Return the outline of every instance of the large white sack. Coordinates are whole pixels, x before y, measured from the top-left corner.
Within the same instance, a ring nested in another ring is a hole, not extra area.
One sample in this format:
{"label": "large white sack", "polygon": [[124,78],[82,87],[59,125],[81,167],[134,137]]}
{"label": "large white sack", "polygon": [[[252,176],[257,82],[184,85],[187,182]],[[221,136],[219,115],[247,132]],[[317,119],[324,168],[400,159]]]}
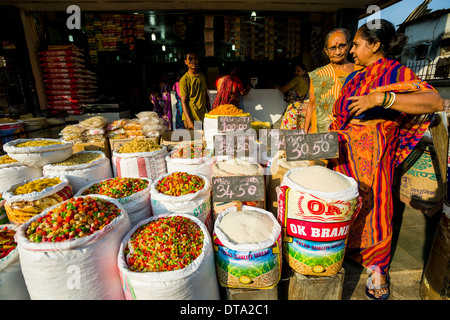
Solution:
{"label": "large white sack", "polygon": [[36,243],[28,241],[25,235],[26,230],[30,223],[36,220],[60,204],[54,206],[45,210],[39,215],[34,217],[20,227],[16,234],[22,270],[31,300],[124,300],[124,296],[117,264],[117,257],[120,244],[123,238],[131,228],[128,215],[119,202],[112,198],[96,195],[96,197],[105,199],[113,203],[120,209],[122,214],[102,229],[89,236],[62,242],[54,242]]}
{"label": "large white sack", "polygon": [[172,196],[163,194],[157,191],[156,188],[160,180],[172,174],[174,172],[163,175],[157,178],[152,184],[150,192],[151,196],[151,205],[154,216],[169,213],[187,214],[196,217],[207,226],[208,230],[212,231],[213,223],[211,213],[211,182],[206,176],[199,174],[195,174],[205,181],[204,188],[196,192],[180,196]]}
{"label": "large white sack", "polygon": [[[5,257],[0,260],[0,300],[29,300],[30,298],[22,273],[20,264],[19,253],[17,247]],[[9,230],[17,230],[18,226],[10,224],[0,226],[2,229],[5,227]]]}
{"label": "large white sack", "polygon": [[[140,221],[148,218],[152,216],[152,210],[150,200],[150,193],[152,182],[150,179],[144,178],[139,178],[148,181],[148,186],[144,189],[138,192],[126,197],[116,199],[123,206],[129,217],[130,221],[132,227]],[[102,180],[93,182],[86,186],[80,189],[75,196],[80,196],[88,189],[95,184],[110,179],[106,179]]]}
{"label": "large white sack", "polygon": [[167,173],[167,169],[165,159],[167,153],[167,149],[164,145],[162,149],[150,152],[126,153],[119,153],[113,150],[112,163],[113,173],[114,177],[124,177],[147,178],[153,180],[163,174]]}
{"label": "large white sack", "polygon": [[96,153],[101,154],[101,158],[95,160],[90,163],[68,166],[49,164],[45,165],[42,170],[44,175],[65,175],[69,180],[69,182],[72,187],[74,194],[83,187],[94,181],[104,180],[113,177],[111,165],[110,161],[102,151],[82,151],[76,154],[83,153]]}
{"label": "large white sack", "polygon": [[201,174],[205,176],[209,179],[211,179],[212,173],[212,167],[215,162],[216,158],[210,154],[204,157],[191,159],[189,158],[173,158],[171,157],[174,152],[175,151],[171,151],[165,158],[167,166],[167,173],[171,173],[177,171],[186,172],[192,174]]}
{"label": "large white sack", "polygon": [[41,178],[43,175],[42,169],[40,167],[34,168],[26,166],[19,162],[14,162],[12,163],[0,164],[0,194],[7,190],[13,185],[27,179]]}
{"label": "large white sack", "polygon": [[[144,300],[220,300],[218,285],[215,270],[214,259],[211,238],[205,225],[198,219],[188,214],[163,214],[165,215],[155,216],[141,222],[132,229],[124,238],[121,244],[118,257],[118,264],[121,275],[123,286],[127,299]],[[132,235],[140,226],[158,218],[170,215],[177,215],[186,217],[194,221],[202,230],[204,237],[202,252],[191,264],[182,269],[163,272],[138,272],[130,271],[126,262],[124,251],[128,241]]]}
{"label": "large white sack", "polygon": [[[66,160],[73,154],[73,143],[59,139],[37,138],[34,139],[18,139],[10,141],[3,146],[3,150],[12,158],[29,167],[42,167],[47,164]],[[44,146],[30,147],[16,147],[18,144],[29,141],[39,141],[42,140],[50,140],[59,142],[62,144],[57,144]]]}

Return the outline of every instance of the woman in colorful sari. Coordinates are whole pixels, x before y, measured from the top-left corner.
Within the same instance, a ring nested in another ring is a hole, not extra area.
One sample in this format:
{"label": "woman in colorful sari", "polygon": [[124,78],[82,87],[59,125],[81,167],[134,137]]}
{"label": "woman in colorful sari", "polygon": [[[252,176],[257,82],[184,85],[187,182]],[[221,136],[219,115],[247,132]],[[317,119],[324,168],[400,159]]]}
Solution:
{"label": "woman in colorful sari", "polygon": [[406,42],[406,36],[396,33],[394,26],[386,20],[380,20],[380,28],[370,28],[366,25],[360,26],[354,38],[351,52],[356,64],[364,68],[349,75],[339,97],[334,105],[333,111],[335,118],[329,129],[338,132],[339,140],[339,158],[330,160],[330,167],[337,171],[353,178],[359,183],[359,192],[363,199],[362,208],[351,225],[347,246],[347,255],[361,264],[371,273],[367,281],[365,293],[368,299],[385,300],[389,295],[389,281],[388,272],[391,255],[393,203],[392,191],[395,166],[400,164],[415,146],[427,129],[433,113],[443,110],[443,101],[437,92],[428,84],[422,81],[410,69],[391,59],[401,53],[401,49]]}
{"label": "woman in colorful sari", "polygon": [[329,126],[334,119],[332,111],[334,103],[338,96],[346,77],[352,72],[360,68],[347,60],[347,55],[349,50],[351,38],[348,30],[341,28],[337,28],[332,30],[326,35],[324,43],[324,54],[329,58],[330,63],[309,73],[310,82],[309,99],[309,103],[307,103],[307,109],[305,117],[305,131],[312,133],[329,131]]}
{"label": "woman in colorful sari", "polygon": [[164,74],[162,80],[158,85],[154,85],[151,91],[150,100],[153,105],[153,109],[158,115],[158,116],[164,120],[165,126],[167,126],[168,130],[172,130],[172,111],[170,93],[170,87],[167,81],[167,74]]}
{"label": "woman in colorful sari", "polygon": [[274,87],[284,93],[288,92],[286,101],[288,105],[283,115],[280,129],[304,129],[306,110],[306,103],[304,103],[308,96],[309,86],[309,79],[305,65],[299,62],[294,64],[294,76],[292,80],[283,87],[277,86]]}
{"label": "woman in colorful sari", "polygon": [[235,75],[236,71],[236,66],[230,64],[226,66],[226,75],[217,79],[216,82],[217,94],[213,103],[212,109],[213,109],[220,105],[228,104],[232,104],[238,107],[242,108],[241,99],[239,99],[238,94],[241,94],[242,97],[248,94],[250,87],[244,88],[242,83],[240,79]]}

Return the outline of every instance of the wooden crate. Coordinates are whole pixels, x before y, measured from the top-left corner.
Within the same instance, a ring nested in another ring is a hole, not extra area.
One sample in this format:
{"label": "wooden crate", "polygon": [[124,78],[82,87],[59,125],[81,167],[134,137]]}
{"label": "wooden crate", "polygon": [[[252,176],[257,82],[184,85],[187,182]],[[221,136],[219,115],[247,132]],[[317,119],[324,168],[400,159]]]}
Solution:
{"label": "wooden crate", "polygon": [[81,152],[82,151],[102,151],[109,159],[111,156],[110,147],[107,139],[106,139],[102,142],[82,143],[75,143],[73,146],[73,153]]}
{"label": "wooden crate", "polygon": [[288,300],[342,300],[342,295],[345,272],[344,268],[342,268],[336,275],[328,277],[320,276],[303,275],[292,270],[292,272],[288,282],[288,291],[287,295]]}

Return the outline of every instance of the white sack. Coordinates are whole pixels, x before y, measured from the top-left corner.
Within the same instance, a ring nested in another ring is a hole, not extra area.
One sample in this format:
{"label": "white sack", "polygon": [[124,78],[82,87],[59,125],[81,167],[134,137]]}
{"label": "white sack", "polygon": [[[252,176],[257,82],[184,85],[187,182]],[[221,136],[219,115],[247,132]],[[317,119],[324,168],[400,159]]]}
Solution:
{"label": "white sack", "polygon": [[209,179],[211,179],[212,173],[212,167],[215,162],[216,158],[210,155],[200,158],[193,158],[195,159],[187,158],[172,158],[171,155],[175,152],[173,151],[166,155],[165,159],[167,166],[167,173],[170,173],[178,171],[185,172],[192,174],[200,174],[205,176]]}
{"label": "white sack", "polygon": [[[7,256],[0,260],[0,300],[29,300],[30,298],[22,273],[20,263],[18,248],[14,248]],[[18,226],[10,224],[0,226],[1,228],[6,227],[9,229],[17,230]]]}
{"label": "white sack", "polygon": [[40,167],[34,168],[26,166],[19,162],[12,162],[14,163],[0,164],[0,194],[7,190],[13,185],[21,182],[27,179],[40,178],[44,175]]}
{"label": "white sack", "polygon": [[[18,139],[10,141],[3,146],[4,151],[12,158],[29,167],[42,167],[47,164],[63,161],[69,158],[73,152],[73,143],[62,140],[43,138],[37,138],[35,139]],[[63,143],[61,144],[57,144],[44,146],[30,147],[15,147],[17,144],[29,141],[38,141],[41,140],[54,140]]]}
{"label": "white sack", "polygon": [[121,215],[117,217],[108,225],[91,235],[81,238],[52,243],[53,242],[37,243],[31,242],[26,238],[25,233],[30,224],[60,204],[48,208],[22,225],[16,234],[22,270],[31,300],[115,300],[124,299],[124,295],[117,264],[117,256],[121,241],[131,227],[128,215],[119,202],[112,198],[96,195],[96,197],[105,199],[116,205],[121,211]]}
{"label": "white sack", "polygon": [[[150,193],[152,181],[146,178],[139,178],[148,181],[148,186],[144,189],[138,192],[126,197],[120,198],[115,199],[123,206],[129,217],[130,221],[132,227],[140,221],[148,218],[152,216],[152,210],[150,200]],[[93,185],[102,181],[108,180],[110,179],[105,179],[99,181],[93,182],[86,186],[80,189],[75,196],[77,197],[82,195],[85,190],[89,188]]]}
{"label": "white sack", "polygon": [[68,178],[74,194],[83,187],[94,181],[104,180],[113,177],[111,165],[110,161],[102,151],[82,151],[78,153],[97,153],[101,154],[101,158],[95,160],[90,163],[68,166],[48,164],[43,167],[43,175],[64,175]]}
{"label": "white sack", "polygon": [[[205,225],[198,219],[188,214],[166,214],[161,216],[155,216],[141,222],[132,229],[124,238],[121,244],[118,257],[118,264],[125,292],[126,299],[147,300],[220,300],[218,285],[215,270],[214,259],[211,238]],[[129,270],[124,253],[124,249],[133,233],[142,225],[161,217],[171,215],[177,215],[186,217],[194,221],[202,230],[204,237],[202,252],[192,263],[183,269],[161,272],[135,272]]]}
{"label": "white sack", "polygon": [[165,158],[167,151],[164,146],[162,149],[151,152],[129,153],[119,153],[113,150],[112,163],[113,173],[114,177],[124,177],[147,178],[153,180],[163,174],[167,173]]}

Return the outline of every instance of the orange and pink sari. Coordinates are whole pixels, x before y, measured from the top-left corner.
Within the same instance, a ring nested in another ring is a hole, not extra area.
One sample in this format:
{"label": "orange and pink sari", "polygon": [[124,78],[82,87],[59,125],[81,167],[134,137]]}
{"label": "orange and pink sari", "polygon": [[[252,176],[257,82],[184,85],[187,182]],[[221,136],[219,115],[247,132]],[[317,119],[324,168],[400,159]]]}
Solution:
{"label": "orange and pink sari", "polygon": [[434,90],[431,86],[421,80],[408,68],[395,61],[387,59],[381,59],[357,73],[344,86],[339,97],[334,105],[333,112],[336,118],[330,126],[330,131],[339,131],[339,158],[330,160],[330,166],[336,171],[354,178],[359,183],[360,193],[363,199],[363,205],[358,215],[352,224],[347,245],[347,255],[354,259],[365,267],[383,274],[387,273],[390,261],[392,234],[393,199],[392,192],[395,167],[402,162],[413,149],[427,129],[432,115],[414,116],[390,110],[389,117],[384,108],[378,106],[373,109],[379,113],[364,125],[352,123],[347,107],[352,101],[346,97],[363,95],[375,92],[393,92],[398,93]]}

